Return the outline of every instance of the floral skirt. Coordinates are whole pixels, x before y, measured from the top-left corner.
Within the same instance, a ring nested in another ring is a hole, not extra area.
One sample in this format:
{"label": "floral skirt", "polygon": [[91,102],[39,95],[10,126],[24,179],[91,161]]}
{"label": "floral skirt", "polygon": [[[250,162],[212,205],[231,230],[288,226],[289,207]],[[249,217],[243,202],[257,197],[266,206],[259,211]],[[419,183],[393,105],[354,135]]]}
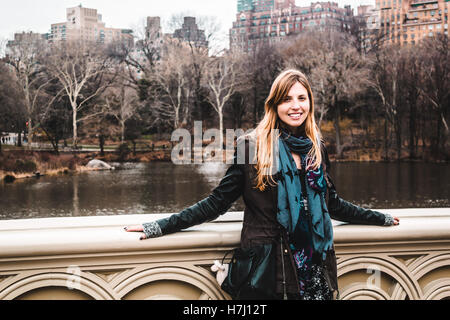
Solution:
{"label": "floral skirt", "polygon": [[325,271],[320,263],[314,263],[312,248],[306,248],[301,250],[293,251],[293,255],[296,266],[300,289],[299,295],[301,300],[332,300],[333,296],[332,292],[325,277]]}

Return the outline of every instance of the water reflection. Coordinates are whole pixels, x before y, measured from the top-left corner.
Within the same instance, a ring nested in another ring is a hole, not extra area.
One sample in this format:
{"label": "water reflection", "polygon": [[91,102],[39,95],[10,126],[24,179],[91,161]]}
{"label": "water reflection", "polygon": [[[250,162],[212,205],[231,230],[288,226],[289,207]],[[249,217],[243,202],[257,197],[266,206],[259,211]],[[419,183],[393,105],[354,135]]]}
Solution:
{"label": "water reflection", "polygon": [[[90,172],[74,175],[62,175],[55,177],[44,177],[19,181],[9,184],[0,183],[0,219],[12,219],[63,216],[82,216],[178,212],[209,195],[213,188],[218,185],[229,165],[214,163],[207,163],[200,165],[175,165],[171,163],[156,162],[148,164],[114,164],[120,170]],[[343,198],[356,204],[371,208],[446,207],[450,207],[448,192],[450,185],[450,172],[447,165],[441,164],[406,163],[334,163],[331,170],[339,195]],[[238,199],[229,210],[244,210],[244,205],[242,199]]]}
{"label": "water reflection", "polygon": [[335,178],[339,195],[343,198],[363,206],[371,208],[402,208],[425,207],[449,207],[450,173],[449,166],[445,164],[403,163],[340,163],[332,165],[332,173]]}

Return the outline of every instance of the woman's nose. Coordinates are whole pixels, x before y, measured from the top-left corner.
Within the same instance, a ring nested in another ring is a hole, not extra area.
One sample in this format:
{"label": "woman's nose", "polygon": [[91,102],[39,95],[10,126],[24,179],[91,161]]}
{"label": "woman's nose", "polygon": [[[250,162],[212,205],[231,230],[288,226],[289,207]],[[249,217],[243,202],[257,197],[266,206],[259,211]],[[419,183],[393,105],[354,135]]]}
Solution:
{"label": "woman's nose", "polygon": [[291,106],[291,108],[296,109],[300,109],[301,107],[301,105],[299,101],[297,100],[293,100]]}

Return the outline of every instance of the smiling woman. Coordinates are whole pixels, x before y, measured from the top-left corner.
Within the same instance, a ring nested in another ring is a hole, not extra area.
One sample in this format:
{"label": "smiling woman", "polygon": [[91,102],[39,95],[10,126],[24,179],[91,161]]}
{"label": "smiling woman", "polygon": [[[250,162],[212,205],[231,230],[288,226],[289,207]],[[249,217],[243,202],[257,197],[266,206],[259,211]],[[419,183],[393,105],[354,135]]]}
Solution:
{"label": "smiling woman", "polygon": [[[338,297],[337,270],[331,218],[349,223],[388,226],[399,224],[399,219],[377,211],[364,209],[339,198],[329,172],[330,164],[327,152],[314,118],[314,103],[313,94],[306,76],[297,70],[286,70],[275,79],[265,103],[265,115],[254,131],[238,138],[234,161],[218,185],[209,196],[177,214],[151,222],[123,228],[129,232],[143,232],[140,239],[161,237],[214,219],[228,211],[233,202],[243,195],[245,206],[240,246],[234,255],[222,288],[235,299],[282,299],[327,300]],[[249,157],[249,164],[238,161],[238,151],[243,149]],[[251,162],[250,145],[256,145],[255,155],[258,163]],[[249,265],[259,266],[256,270],[250,269]]]}

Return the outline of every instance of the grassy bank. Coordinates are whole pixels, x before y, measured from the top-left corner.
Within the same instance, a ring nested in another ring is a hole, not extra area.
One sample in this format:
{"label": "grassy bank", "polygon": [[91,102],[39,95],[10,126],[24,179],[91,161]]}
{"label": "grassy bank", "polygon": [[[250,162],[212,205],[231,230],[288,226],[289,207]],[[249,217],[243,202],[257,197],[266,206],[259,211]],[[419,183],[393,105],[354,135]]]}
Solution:
{"label": "grassy bank", "polygon": [[18,149],[20,150],[12,150],[0,152],[0,180],[2,180],[8,176],[14,179],[20,179],[40,175],[57,175],[57,174],[81,171],[85,165],[90,160],[74,155],[55,155],[48,152],[27,151]]}
{"label": "grassy bank", "polygon": [[97,152],[62,153],[58,155],[51,152],[43,151],[30,151],[17,148],[14,149],[4,150],[0,154],[0,181],[6,178],[10,180],[20,179],[32,177],[38,175],[53,175],[73,173],[95,170],[86,166],[89,161],[93,159],[102,160],[106,162],[140,162],[163,161],[170,161],[170,152],[162,150],[151,151],[147,152],[139,152],[135,154],[128,150],[121,152],[107,152],[102,156]]}

